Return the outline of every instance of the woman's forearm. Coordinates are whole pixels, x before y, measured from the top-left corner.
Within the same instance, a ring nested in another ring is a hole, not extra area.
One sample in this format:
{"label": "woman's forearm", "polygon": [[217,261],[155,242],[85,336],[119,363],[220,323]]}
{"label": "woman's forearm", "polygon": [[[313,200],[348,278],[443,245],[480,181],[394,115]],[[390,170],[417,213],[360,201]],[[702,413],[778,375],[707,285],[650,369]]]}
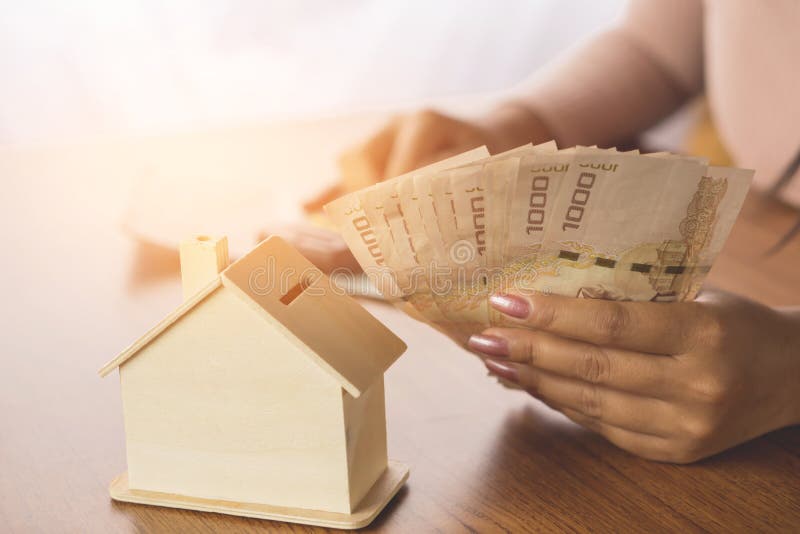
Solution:
{"label": "woman's forearm", "polygon": [[549,133],[561,146],[590,145],[612,146],[629,140],[674,111],[690,97],[702,89],[702,8],[700,0],[677,0],[673,3],[639,0],[632,3],[619,26],[596,36],[566,54],[544,68],[518,90],[514,103],[525,108],[542,124],[548,125]]}

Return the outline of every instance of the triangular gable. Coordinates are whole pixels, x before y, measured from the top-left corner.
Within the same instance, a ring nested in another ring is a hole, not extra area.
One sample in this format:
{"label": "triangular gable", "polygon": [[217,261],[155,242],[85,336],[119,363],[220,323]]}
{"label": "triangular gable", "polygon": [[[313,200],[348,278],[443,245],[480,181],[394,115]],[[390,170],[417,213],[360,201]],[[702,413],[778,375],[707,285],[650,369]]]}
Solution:
{"label": "triangular gable", "polygon": [[298,347],[327,372],[350,394],[357,397],[375,381],[406,350],[406,345],[359,304],[330,283],[329,279],[294,249],[279,238],[272,237],[263,242],[247,255],[233,264],[198,293],[183,303],[171,313],[98,371],[102,378],[134,356],[158,336],[212,293],[224,285],[272,324],[286,331],[286,335],[296,341]]}
{"label": "triangular gable", "polygon": [[97,373],[102,377],[104,377],[135,355],[157,337],[165,330],[198,304],[214,291],[221,287],[221,280],[218,276],[204,288],[190,298],[185,301],[171,313],[113,359],[105,364]]}
{"label": "triangular gable", "polygon": [[331,373],[351,395],[357,397],[385,372],[406,349],[404,343],[357,302],[344,293],[297,251],[280,238],[273,236],[264,241],[244,257],[227,268],[221,275],[222,283],[282,325],[309,349],[309,354],[324,369]]}

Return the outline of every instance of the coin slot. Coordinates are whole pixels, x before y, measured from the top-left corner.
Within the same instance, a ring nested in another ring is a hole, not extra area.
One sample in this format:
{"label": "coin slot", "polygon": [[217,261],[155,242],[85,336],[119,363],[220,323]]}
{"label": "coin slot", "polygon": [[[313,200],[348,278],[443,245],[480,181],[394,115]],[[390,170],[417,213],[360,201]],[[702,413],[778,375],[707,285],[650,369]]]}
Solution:
{"label": "coin slot", "polygon": [[309,277],[303,277],[297,284],[292,287],[279,299],[282,304],[287,305],[291,304],[295,300],[311,285],[311,281]]}

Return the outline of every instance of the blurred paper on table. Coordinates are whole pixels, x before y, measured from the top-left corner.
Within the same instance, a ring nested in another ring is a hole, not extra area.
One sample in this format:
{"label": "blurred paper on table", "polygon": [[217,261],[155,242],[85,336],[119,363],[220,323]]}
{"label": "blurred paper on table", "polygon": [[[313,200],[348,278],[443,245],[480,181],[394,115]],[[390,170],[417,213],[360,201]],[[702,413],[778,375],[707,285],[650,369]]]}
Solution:
{"label": "blurred paper on table", "polygon": [[301,204],[312,194],[330,184],[337,176],[336,158],[345,147],[366,135],[383,119],[383,114],[363,114],[313,121],[289,122],[262,127],[247,127],[216,132],[165,137],[143,138],[135,143],[133,153],[138,174],[132,185],[130,202],[122,223],[124,229],[135,239],[172,249],[187,235],[210,232],[228,235],[232,257],[238,257],[250,249],[265,229],[300,220],[302,216]]}
{"label": "blurred paper on table", "polygon": [[[138,242],[133,275],[141,282],[167,275],[166,267],[177,272],[176,245],[188,236],[204,233],[228,235],[231,257],[240,257],[269,234],[277,233],[298,242],[300,250],[323,270],[330,270],[323,254],[315,254],[315,243],[331,238],[341,241],[342,253],[352,256],[337,233],[331,231],[329,222],[322,214],[304,215],[301,206],[304,200],[336,179],[338,175],[337,157],[346,146],[365,136],[386,118],[383,114],[363,114],[354,116],[235,129],[215,132],[138,139],[130,144],[130,160],[120,164],[134,169],[128,206],[122,220],[122,229]],[[333,279],[348,294],[378,299],[383,297],[361,273]]]}

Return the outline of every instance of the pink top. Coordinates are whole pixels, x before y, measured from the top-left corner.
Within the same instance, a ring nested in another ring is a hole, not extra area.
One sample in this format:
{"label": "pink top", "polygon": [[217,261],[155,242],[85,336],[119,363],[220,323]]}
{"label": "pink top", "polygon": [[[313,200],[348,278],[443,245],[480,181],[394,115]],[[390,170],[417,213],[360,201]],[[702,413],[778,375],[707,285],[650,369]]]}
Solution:
{"label": "pink top", "polygon": [[[666,116],[691,97],[701,92],[706,93],[718,133],[738,166],[756,169],[754,186],[760,189],[770,188],[800,151],[800,0],[633,0],[618,26],[580,45],[536,75],[519,99],[550,127],[560,144],[567,146],[578,144],[612,145],[632,136]],[[800,173],[795,173],[794,179],[781,190],[781,199],[800,207]]]}

